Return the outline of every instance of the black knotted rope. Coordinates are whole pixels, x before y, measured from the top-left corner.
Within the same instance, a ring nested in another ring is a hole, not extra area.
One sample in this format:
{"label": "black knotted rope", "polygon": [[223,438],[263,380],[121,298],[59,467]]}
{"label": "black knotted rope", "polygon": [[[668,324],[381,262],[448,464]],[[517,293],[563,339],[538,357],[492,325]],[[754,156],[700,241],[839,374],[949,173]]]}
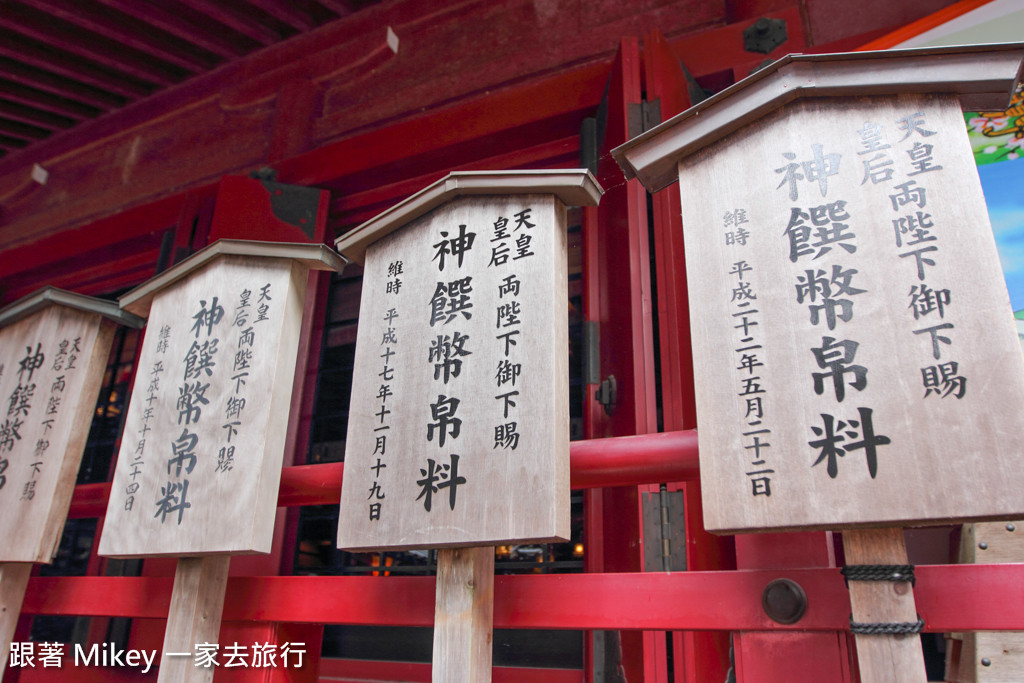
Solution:
{"label": "black knotted rope", "polygon": [[916,622],[889,623],[865,623],[855,622],[851,615],[850,622],[850,629],[852,633],[864,635],[891,635],[914,634],[922,632],[924,625],[924,619],[919,617]]}
{"label": "black knotted rope", "polygon": [[916,579],[914,573],[914,565],[846,565],[841,570],[848,587],[850,581],[877,581],[910,582],[912,586],[916,585]]}
{"label": "black knotted rope", "polygon": [[[909,582],[912,586],[916,585],[916,579],[914,573],[914,565],[846,565],[841,570],[848,587],[850,581],[874,581]],[[914,622],[880,623],[867,623],[855,622],[851,614],[850,621],[850,629],[852,633],[863,635],[897,635],[916,634],[922,632],[924,625],[924,621],[918,614],[918,620]]]}

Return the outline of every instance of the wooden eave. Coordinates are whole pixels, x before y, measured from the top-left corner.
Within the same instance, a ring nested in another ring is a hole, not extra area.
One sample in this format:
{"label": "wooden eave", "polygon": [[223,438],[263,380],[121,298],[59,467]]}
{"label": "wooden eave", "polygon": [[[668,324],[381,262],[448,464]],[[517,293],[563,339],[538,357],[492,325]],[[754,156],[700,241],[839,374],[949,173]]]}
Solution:
{"label": "wooden eave", "polygon": [[471,171],[453,172],[345,234],[336,241],[335,247],[347,260],[362,264],[367,246],[441,205],[461,196],[542,194],[553,194],[568,206],[590,206],[598,203],[603,190],[590,172],[583,169],[568,170]]}
{"label": "wooden eave", "polygon": [[87,296],[54,287],[47,286],[3,308],[0,312],[0,328],[10,325],[52,305],[58,305],[85,312],[98,314],[126,327],[141,328],[146,324],[144,319],[122,309],[114,302]]}
{"label": "wooden eave", "polygon": [[249,240],[221,239],[196,253],[119,298],[120,307],[140,316],[147,316],[154,297],[160,291],[223,256],[236,255],[258,258],[280,258],[300,261],[310,269],[341,271],[346,263],[340,256],[323,244],[262,242]]}
{"label": "wooden eave", "polygon": [[663,189],[677,180],[677,163],[687,156],[799,98],[872,96],[914,93],[948,93],[958,95],[965,111],[997,110],[1004,109],[1021,74],[1024,43],[1004,44],[812,55],[789,55],[616,148],[611,151],[627,178],[638,178],[651,193]]}

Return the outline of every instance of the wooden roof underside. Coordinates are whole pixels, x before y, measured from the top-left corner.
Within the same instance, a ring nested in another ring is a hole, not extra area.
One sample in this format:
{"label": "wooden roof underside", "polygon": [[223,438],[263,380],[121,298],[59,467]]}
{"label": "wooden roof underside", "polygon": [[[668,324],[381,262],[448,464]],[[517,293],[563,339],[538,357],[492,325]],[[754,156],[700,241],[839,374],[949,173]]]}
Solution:
{"label": "wooden roof underside", "polygon": [[0,8],[0,158],[83,123],[238,60],[254,52],[351,15],[381,0],[133,0],[5,0]]}

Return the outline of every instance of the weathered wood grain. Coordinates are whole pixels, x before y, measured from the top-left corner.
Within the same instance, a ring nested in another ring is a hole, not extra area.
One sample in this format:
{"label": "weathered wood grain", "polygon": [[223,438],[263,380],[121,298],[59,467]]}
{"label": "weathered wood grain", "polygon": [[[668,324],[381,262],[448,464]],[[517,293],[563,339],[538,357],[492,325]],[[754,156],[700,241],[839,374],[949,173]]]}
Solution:
{"label": "weathered wood grain", "polygon": [[1007,293],[959,105],[953,96],[908,96],[806,100],[788,105],[682,161],[679,167],[691,313],[705,519],[708,529],[718,532],[902,525],[1014,517],[1024,512],[1024,501],[1012,476],[1020,456],[1016,444],[1024,430],[1024,368]]}
{"label": "weathered wood grain", "polygon": [[438,561],[432,667],[432,683],[488,683],[491,679],[493,640],[493,617],[494,547],[473,547],[444,549],[438,550]]}
{"label": "weathered wood grain", "polygon": [[32,563],[2,562],[0,566],[0,680],[2,680],[9,660],[10,647],[20,613],[23,600],[32,569]]}
{"label": "weathered wood grain", "polygon": [[0,538],[0,562],[51,562],[59,542],[109,354],[115,325],[100,314],[58,305],[51,305],[0,329],[0,393],[4,408],[0,424]]}
{"label": "weathered wood grain", "polygon": [[[923,683],[927,680],[920,638],[917,634],[897,635],[868,635],[855,635],[861,680],[876,683]],[[852,619],[859,623],[915,623],[918,618],[915,606],[912,585],[908,582],[864,581],[849,581]],[[908,563],[902,528],[843,531],[843,543],[847,565],[904,565]]]}
{"label": "weathered wood grain", "polygon": [[[947,679],[959,683],[994,683],[1024,679],[1024,632],[987,632],[950,633],[950,639],[960,641],[960,648],[948,647],[947,666]],[[959,562],[964,563],[1024,563],[1024,520],[1017,519],[1005,521],[964,524],[961,540]]]}
{"label": "weathered wood grain", "polygon": [[149,327],[140,356],[139,375],[131,398],[99,552],[106,556],[199,555],[217,553],[268,552],[270,548],[308,268],[294,259],[228,254],[211,261],[155,293],[149,313]]}
{"label": "weathered wood grain", "polygon": [[184,653],[193,653],[197,644],[218,642],[230,560],[229,556],[179,558],[177,564],[170,607],[159,668],[159,682],[164,683],[208,683],[212,680],[217,667],[205,667],[195,666],[194,658]]}
{"label": "weathered wood grain", "polygon": [[[565,207],[551,194],[455,198],[371,245],[366,254],[338,535],[339,547],[349,549],[471,546],[568,538],[568,424]],[[473,246],[462,253],[438,254],[463,234],[473,234]],[[517,224],[518,213],[533,227]]]}

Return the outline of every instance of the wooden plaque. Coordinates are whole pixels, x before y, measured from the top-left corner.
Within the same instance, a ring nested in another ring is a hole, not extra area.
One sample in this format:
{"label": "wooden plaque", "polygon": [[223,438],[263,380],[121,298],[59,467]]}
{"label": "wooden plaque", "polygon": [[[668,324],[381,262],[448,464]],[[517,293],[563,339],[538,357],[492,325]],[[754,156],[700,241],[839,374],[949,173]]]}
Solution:
{"label": "wooden plaque", "polygon": [[1024,513],[1024,499],[1013,474],[1020,454],[1015,442],[1024,432],[1024,364],[980,186],[955,96],[921,96],[804,100],[789,105],[679,162],[692,322],[702,478],[707,529],[722,532],[908,524],[1008,517]]}
{"label": "wooden plaque", "polygon": [[652,193],[679,180],[685,236],[706,528],[720,532],[873,527],[1014,517],[1024,506],[1013,479],[1024,392],[1024,368],[1006,290],[960,109],[998,109],[1007,103],[1024,63],[1024,43],[825,55],[790,55],[611,151],[628,177],[638,177]]}
{"label": "wooden plaque", "polygon": [[447,547],[559,540],[569,536],[568,423],[565,206],[556,194],[532,194],[453,198],[369,245],[366,254],[337,544],[344,549]]}
{"label": "wooden plaque", "polygon": [[134,316],[122,317],[115,304],[49,288],[5,309],[0,315],[0,394],[3,398],[0,417],[0,539],[0,562],[50,562],[56,552],[91,422],[115,327],[109,318],[121,318],[121,322],[133,323]]}
{"label": "wooden plaque", "polygon": [[169,556],[264,552],[270,550],[308,268],[340,267],[340,261],[320,245],[267,244],[222,240],[122,299],[122,306],[150,314],[121,444],[99,551],[102,556]]}

